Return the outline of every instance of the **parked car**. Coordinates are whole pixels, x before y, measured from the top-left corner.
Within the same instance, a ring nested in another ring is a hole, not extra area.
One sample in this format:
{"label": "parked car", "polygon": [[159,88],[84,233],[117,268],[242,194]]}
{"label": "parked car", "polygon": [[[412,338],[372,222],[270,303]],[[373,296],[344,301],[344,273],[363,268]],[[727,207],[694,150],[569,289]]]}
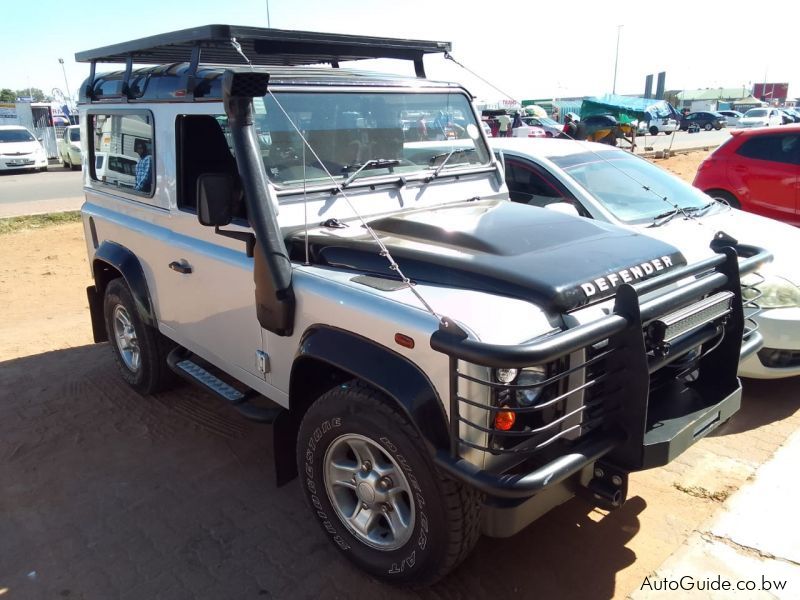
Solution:
{"label": "parked car", "polygon": [[800,112],[797,108],[791,107],[785,107],[780,110],[786,113],[793,117],[795,123],[800,123]]}
{"label": "parked car", "polygon": [[[524,125],[511,129],[512,133],[511,137],[552,137],[550,132],[541,127],[524,124]],[[524,118],[522,122],[525,122]]]}
{"label": "parked car", "polygon": [[136,176],[136,166],[139,159],[129,155],[96,151],[94,154],[94,172],[96,179],[104,183],[118,187],[131,189],[135,187]]}
{"label": "parked car", "polygon": [[778,109],[782,119],[782,124],[785,125],[800,122],[800,115],[795,115],[794,112],[789,109],[783,108]]}
{"label": "parked car", "polygon": [[732,138],[718,148],[700,165],[693,184],[713,197],[724,201],[734,207],[799,226],[800,218],[800,124],[792,124],[779,129],[765,128],[732,131]]}
{"label": "parked car", "polygon": [[[280,484],[300,478],[293,492],[305,496],[308,519],[341,555],[380,580],[418,587],[436,582],[468,555],[481,533],[507,538],[583,489],[590,500],[609,509],[623,505],[629,472],[665,465],[738,411],[743,388],[735,373],[740,358],[758,351],[760,336],[744,338],[738,272],[748,273],[770,257],[761,249],[744,265],[723,249],[711,260],[691,265],[674,245],[615,226],[509,202],[501,166],[482,135],[469,91],[459,85],[425,80],[421,57],[449,51],[450,43],[214,25],[149,37],[78,53],[75,59],[92,64],[80,93],[80,117],[87,130],[108,136],[108,147],[87,143],[82,217],[93,281],[86,291],[95,341],[107,344],[121,378],[143,396],[165,388],[179,376],[246,417],[272,426],[274,471]],[[96,151],[139,149],[139,178],[155,185],[125,190],[97,177]],[[304,67],[328,56],[357,60],[399,56],[415,61],[417,77]],[[465,118],[442,139],[404,140],[400,114],[404,108]],[[236,528],[264,527],[262,520],[283,516],[266,513],[237,520]],[[96,65],[129,56],[128,69],[100,74]],[[270,131],[269,154],[259,146],[254,115],[265,115],[260,131]],[[124,134],[126,119],[140,119],[134,135]],[[169,64],[155,70],[151,65],[155,56]],[[639,281],[638,290],[621,285],[625,279]],[[542,140],[581,148],[583,143]],[[253,67],[241,68],[243,51]],[[147,86],[122,85],[147,78]]]}
{"label": "parked car", "polygon": [[752,108],[747,111],[740,120],[738,127],[743,128],[757,127],[778,126],[782,124],[783,120],[776,108]]}
{"label": "parked car", "polygon": [[58,152],[63,164],[64,168],[71,169],[80,169],[82,161],[80,133],[80,125],[68,126],[64,131],[63,137],[58,140]]}
{"label": "parked car", "polygon": [[625,151],[592,144],[577,144],[555,140],[545,143],[535,140],[492,140],[492,147],[504,151],[505,173],[511,199],[518,202],[560,209],[565,207],[586,217],[619,225],[673,243],[691,262],[711,255],[709,244],[716,233],[722,231],[745,244],[764,245],[774,254],[774,262],[762,268],[754,279],[764,296],[759,302],[765,310],[755,319],[764,337],[764,350],[742,362],[739,367],[739,375],[756,378],[777,378],[800,375],[800,264],[796,258],[800,240],[800,232],[786,224],[735,209],[714,200],[696,188],[650,162]]}
{"label": "parked car", "polygon": [[738,126],[739,121],[743,115],[741,112],[733,110],[719,110],[718,113],[725,117],[727,127],[734,127]]}
{"label": "parked car", "polygon": [[48,159],[45,151],[39,140],[25,127],[13,125],[1,125],[0,130],[0,170],[28,170],[37,169],[41,171],[46,171],[48,167]]}
{"label": "parked car", "polygon": [[726,125],[726,118],[722,115],[716,112],[699,111],[687,114],[681,119],[680,129],[686,131],[690,126],[695,125],[700,128],[709,131],[713,129],[719,130]]}
{"label": "parked car", "polygon": [[545,131],[545,137],[557,137],[563,132],[563,126],[556,121],[547,117],[523,116],[522,119],[523,123],[528,126],[540,128]]}
{"label": "parked car", "polygon": [[645,122],[646,129],[649,134],[655,136],[662,132],[668,135],[678,130],[679,128],[679,122],[673,117],[657,117]]}

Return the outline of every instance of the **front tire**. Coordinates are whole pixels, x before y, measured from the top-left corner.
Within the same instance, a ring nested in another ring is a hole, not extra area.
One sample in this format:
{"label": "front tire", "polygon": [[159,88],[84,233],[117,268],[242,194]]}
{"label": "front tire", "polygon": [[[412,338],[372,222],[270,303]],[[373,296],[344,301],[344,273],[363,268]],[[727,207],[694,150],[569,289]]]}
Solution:
{"label": "front tire", "polygon": [[711,131],[713,127],[714,126],[710,123],[706,123],[704,126],[705,131]]}
{"label": "front tire", "polygon": [[657,127],[653,126],[652,125],[649,129],[650,134],[653,136],[657,136],[659,132],[659,130]]}
{"label": "front tire", "polygon": [[418,432],[385,395],[361,382],[353,381],[332,389],[320,397],[304,416],[298,436],[297,458],[306,500],[324,531],[341,553],[367,573],[388,583],[419,586],[432,584],[458,565],[473,548],[480,534],[481,496],[477,491],[445,476],[436,469]]}
{"label": "front tire", "polygon": [[123,379],[135,390],[143,395],[151,394],[165,389],[175,381],[175,377],[168,367],[166,358],[174,344],[157,330],[143,322],[136,308],[131,292],[123,279],[117,278],[108,283],[104,297],[104,312],[106,329],[114,358]]}

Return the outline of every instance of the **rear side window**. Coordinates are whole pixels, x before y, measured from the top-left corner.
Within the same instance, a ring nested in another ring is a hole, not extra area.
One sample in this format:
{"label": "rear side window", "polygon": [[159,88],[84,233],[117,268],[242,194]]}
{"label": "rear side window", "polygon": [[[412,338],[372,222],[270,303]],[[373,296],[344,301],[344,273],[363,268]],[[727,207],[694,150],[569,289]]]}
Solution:
{"label": "rear side window", "polygon": [[737,150],[737,154],[749,158],[787,164],[800,164],[800,135],[794,134],[786,134],[782,135],[763,135],[751,138],[744,142],[741,147]]}
{"label": "rear side window", "polygon": [[89,162],[93,167],[91,175],[93,180],[126,192],[149,197],[153,195],[155,184],[154,130],[152,114],[148,111],[127,111],[116,113],[93,113],[89,115],[89,129],[92,133],[90,148],[91,156]]}

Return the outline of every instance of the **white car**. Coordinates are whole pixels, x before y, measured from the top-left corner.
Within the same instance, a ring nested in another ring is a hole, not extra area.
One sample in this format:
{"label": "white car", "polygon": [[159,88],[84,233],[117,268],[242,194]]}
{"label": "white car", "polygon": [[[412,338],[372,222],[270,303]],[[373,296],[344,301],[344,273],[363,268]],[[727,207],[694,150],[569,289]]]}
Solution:
{"label": "white car", "polygon": [[63,137],[58,140],[58,152],[64,168],[71,169],[80,169],[82,160],[80,133],[80,125],[76,125],[65,128]]}
{"label": "white car", "polygon": [[738,127],[743,128],[773,126],[779,126],[783,124],[783,120],[779,111],[774,108],[752,108],[745,113],[738,123]]}
{"label": "white car", "polygon": [[0,126],[0,170],[21,170],[38,169],[44,172],[48,167],[48,159],[45,151],[39,140],[25,127],[12,125]]}
{"label": "white car", "polygon": [[505,161],[505,176],[511,199],[518,202],[570,211],[592,218],[623,226],[670,243],[679,248],[690,263],[712,255],[709,245],[715,233],[722,231],[743,243],[761,246],[773,253],[774,261],[744,282],[755,284],[763,295],[757,302],[764,310],[755,320],[764,339],[764,348],[740,364],[738,374],[748,377],[769,379],[800,375],[800,264],[796,259],[796,250],[800,244],[800,230],[785,224],[735,209],[716,201],[677,177],[641,158],[606,145],[563,140],[509,139],[492,139],[493,148],[502,151]]}
{"label": "white car", "polygon": [[739,122],[743,115],[741,112],[733,110],[719,110],[715,112],[717,112],[725,117],[727,127],[737,127],[739,124]]}
{"label": "white car", "polygon": [[679,129],[679,123],[674,117],[657,117],[644,124],[648,134],[655,136],[662,132],[667,135],[671,134]]}
{"label": "white car", "polygon": [[139,159],[124,154],[103,152],[95,151],[94,166],[96,179],[107,184],[122,188],[134,188],[136,179],[136,166]]}

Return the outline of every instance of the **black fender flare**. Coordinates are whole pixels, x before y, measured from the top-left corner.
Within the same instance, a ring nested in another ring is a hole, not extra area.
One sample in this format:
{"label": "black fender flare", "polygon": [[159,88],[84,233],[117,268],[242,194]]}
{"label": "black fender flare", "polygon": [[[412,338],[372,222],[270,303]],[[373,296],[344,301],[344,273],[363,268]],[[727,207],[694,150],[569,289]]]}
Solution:
{"label": "black fender flare", "polygon": [[305,411],[315,399],[303,393],[304,385],[308,385],[307,368],[317,369],[320,362],[342,374],[347,374],[346,379],[358,378],[386,394],[407,417],[422,437],[432,456],[440,449],[449,449],[449,431],[447,417],[441,400],[433,385],[423,371],[410,360],[386,347],[353,333],[325,325],[313,325],[306,330],[299,345],[292,368],[290,383],[290,410],[283,413],[275,423],[274,434],[276,473],[279,486],[296,477],[295,446],[299,424]]}
{"label": "black fender flare", "polygon": [[121,274],[132,294],[140,318],[149,326],[158,327],[147,283],[141,263],[134,253],[127,248],[114,242],[103,241],[96,250],[92,260],[92,268],[95,284],[96,293],[101,299],[109,281],[114,278],[108,274],[107,266],[112,268]]}

